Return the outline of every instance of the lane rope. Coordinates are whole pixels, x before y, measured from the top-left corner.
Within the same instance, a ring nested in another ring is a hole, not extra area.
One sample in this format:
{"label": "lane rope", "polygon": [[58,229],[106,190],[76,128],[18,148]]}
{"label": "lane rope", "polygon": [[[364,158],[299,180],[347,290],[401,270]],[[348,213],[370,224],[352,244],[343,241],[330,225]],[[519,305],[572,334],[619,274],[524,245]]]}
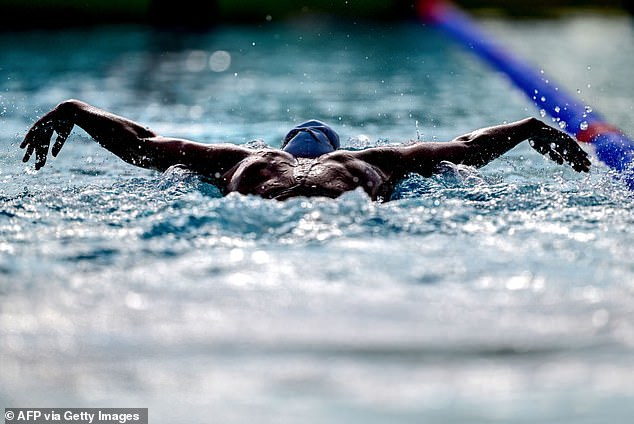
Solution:
{"label": "lane rope", "polygon": [[464,12],[450,2],[443,0],[419,0],[417,4],[417,12],[420,20],[442,30],[459,43],[498,70],[506,74],[516,86],[528,96],[537,108],[551,116],[556,124],[579,141],[591,144],[594,148],[597,158],[613,169],[619,172],[630,189],[634,191],[634,142],[620,129],[606,121],[597,111],[582,103],[545,75],[543,71],[538,71],[528,63],[513,54],[481,29],[476,22]]}

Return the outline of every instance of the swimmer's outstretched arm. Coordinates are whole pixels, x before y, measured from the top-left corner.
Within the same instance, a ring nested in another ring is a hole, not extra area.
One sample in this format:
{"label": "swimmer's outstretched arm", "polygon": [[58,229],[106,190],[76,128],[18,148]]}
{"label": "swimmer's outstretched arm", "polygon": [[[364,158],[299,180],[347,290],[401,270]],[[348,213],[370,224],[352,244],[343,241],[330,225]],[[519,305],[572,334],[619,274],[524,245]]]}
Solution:
{"label": "swimmer's outstretched arm", "polygon": [[531,147],[561,165],[567,163],[578,172],[588,172],[591,164],[588,155],[571,136],[560,130],[550,126],[539,120],[531,117],[517,122],[481,129],[456,138],[451,143],[465,143],[468,151],[461,163],[478,167],[483,166],[510,150],[524,140],[528,140]]}
{"label": "swimmer's outstretched arm", "polygon": [[440,162],[444,161],[478,167],[483,166],[510,150],[524,140],[529,140],[531,146],[540,153],[560,164],[569,163],[577,172],[588,172],[591,164],[587,154],[572,137],[561,131],[550,126],[535,118],[527,118],[517,122],[480,129],[458,137],[448,142],[425,142],[396,148],[382,147],[377,149],[388,150],[382,154],[374,154],[373,149],[368,149],[365,154],[368,158],[362,158],[384,170],[390,170],[397,176],[413,172],[426,176],[432,175]]}
{"label": "swimmer's outstretched arm", "polygon": [[78,100],[68,100],[61,103],[34,123],[20,146],[26,150],[23,160],[26,163],[35,152],[35,168],[40,169],[46,162],[53,133],[57,133],[57,138],[50,151],[54,157],[58,154],[75,125],[81,127],[102,146],[127,162],[140,167],[163,171],[173,165],[181,164],[198,173],[211,177],[221,175],[250,154],[248,149],[229,144],[209,145],[182,139],[163,137],[135,122],[100,109]]}

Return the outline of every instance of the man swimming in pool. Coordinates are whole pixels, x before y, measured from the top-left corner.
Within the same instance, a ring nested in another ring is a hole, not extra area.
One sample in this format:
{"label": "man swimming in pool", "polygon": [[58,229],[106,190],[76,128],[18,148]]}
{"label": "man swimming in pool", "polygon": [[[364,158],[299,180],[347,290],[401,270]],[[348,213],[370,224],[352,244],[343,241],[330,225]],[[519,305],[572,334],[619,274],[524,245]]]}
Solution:
{"label": "man swimming in pool", "polygon": [[374,147],[356,151],[340,150],[339,136],[329,127],[320,121],[308,121],[292,129],[284,139],[281,149],[251,149],[231,144],[205,144],[177,138],[164,137],[137,123],[77,100],[68,100],[61,103],[34,123],[20,147],[26,149],[23,161],[27,162],[35,152],[35,168],[40,169],[46,162],[53,133],[58,134],[51,150],[53,157],[57,155],[75,125],[86,131],[96,142],[128,163],[141,167],[164,171],[173,165],[181,165],[198,174],[211,180],[225,194],[236,192],[282,200],[299,196],[324,196],[333,198],[360,187],[374,200],[389,200],[395,184],[412,172],[428,177],[439,171],[439,165],[444,161],[478,167],[485,165],[525,140],[537,151],[560,164],[568,163],[578,172],[588,172],[591,164],[586,152],[568,135],[533,118],[477,130],[446,142],[422,142],[393,146]]}

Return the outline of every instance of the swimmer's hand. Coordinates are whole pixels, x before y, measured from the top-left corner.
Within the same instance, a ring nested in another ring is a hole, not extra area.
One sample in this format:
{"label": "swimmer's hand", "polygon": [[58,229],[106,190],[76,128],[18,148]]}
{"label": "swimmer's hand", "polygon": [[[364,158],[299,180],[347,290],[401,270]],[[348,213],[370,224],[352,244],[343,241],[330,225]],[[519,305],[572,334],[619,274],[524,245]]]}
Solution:
{"label": "swimmer's hand", "polygon": [[541,124],[535,133],[529,139],[529,143],[535,150],[551,159],[559,164],[567,163],[571,165],[574,170],[578,172],[588,172],[590,168],[591,163],[587,154],[572,137],[561,131],[537,121]]}
{"label": "swimmer's hand", "polygon": [[58,135],[52,148],[51,152],[54,157],[58,154],[72,130],[74,125],[64,108],[60,105],[47,113],[34,123],[27,133],[19,148],[26,149],[22,162],[27,162],[35,152],[35,169],[38,170],[45,165],[48,155],[51,139],[54,132]]}

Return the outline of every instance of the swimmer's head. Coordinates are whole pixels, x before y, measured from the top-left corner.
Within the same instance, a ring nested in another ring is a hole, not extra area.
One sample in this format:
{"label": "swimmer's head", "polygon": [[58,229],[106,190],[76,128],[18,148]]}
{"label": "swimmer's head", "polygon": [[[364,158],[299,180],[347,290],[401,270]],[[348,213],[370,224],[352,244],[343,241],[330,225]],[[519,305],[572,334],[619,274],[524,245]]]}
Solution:
{"label": "swimmer's head", "polygon": [[315,158],[324,154],[332,152],[340,148],[339,135],[327,125],[320,121],[314,120],[310,120],[299,125],[292,129],[285,137],[282,144],[282,149],[296,157],[311,158]]}

